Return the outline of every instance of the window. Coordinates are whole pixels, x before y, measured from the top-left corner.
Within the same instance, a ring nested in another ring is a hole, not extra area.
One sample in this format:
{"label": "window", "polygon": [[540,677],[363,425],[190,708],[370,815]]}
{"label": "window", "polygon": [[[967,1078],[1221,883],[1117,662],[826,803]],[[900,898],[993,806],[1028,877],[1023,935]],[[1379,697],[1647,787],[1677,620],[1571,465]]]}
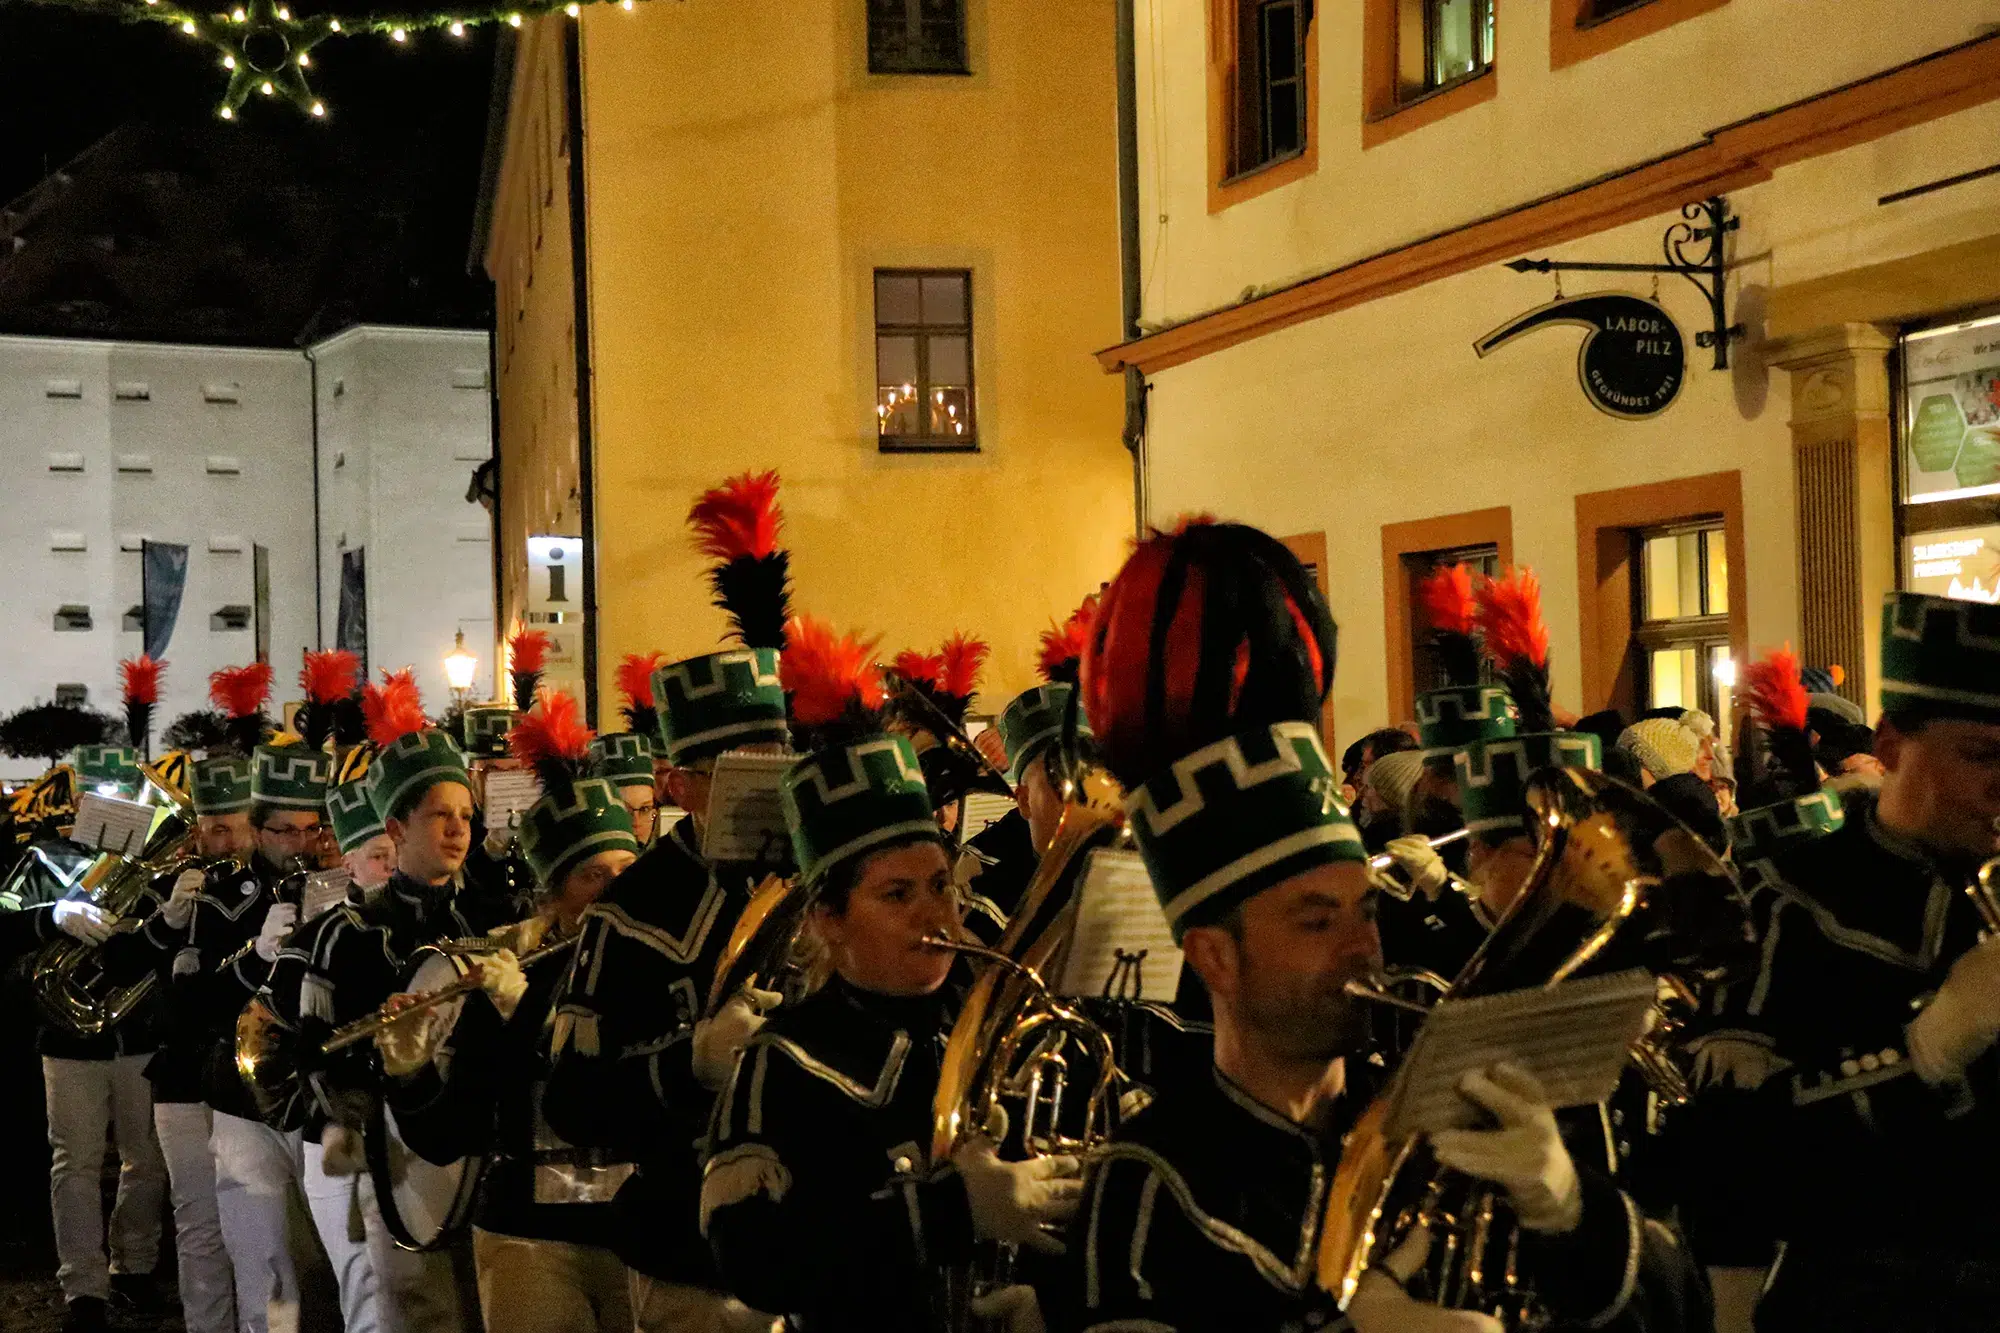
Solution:
{"label": "window", "polygon": [[1363,0],[1364,149],[1372,148],[1496,96],[1497,0]]}
{"label": "window", "polygon": [[1310,21],[1310,0],[1240,0],[1237,10],[1234,143],[1229,175],[1243,175],[1303,153],[1307,140],[1306,31]]}
{"label": "window", "polygon": [[1413,720],[1415,695],[1439,685],[1442,671],[1416,593],[1419,582],[1441,564],[1466,563],[1477,573],[1494,574],[1514,562],[1511,509],[1500,507],[1382,525],[1381,532],[1381,568],[1388,717],[1390,725]]}
{"label": "window", "polygon": [[1700,709],[1721,723],[1728,718],[1736,668],[1732,655],[1725,526],[1719,518],[1636,533],[1634,538],[1635,586],[1634,641],[1639,650],[1642,707]]}
{"label": "window", "polygon": [[878,444],[885,453],[904,450],[976,450],[970,297],[971,273],[966,270],[876,270],[875,275]]}
{"label": "window", "polygon": [[83,632],[92,630],[93,626],[91,612],[88,606],[73,604],[64,604],[55,611],[53,627],[56,632]]}
{"label": "window", "polygon": [[211,632],[230,632],[250,629],[252,611],[250,606],[239,604],[224,605],[211,615]]}
{"label": "window", "polygon": [[1585,0],[1578,20],[1583,23],[1593,23],[1616,17],[1649,4],[1653,0]]}
{"label": "window", "polygon": [[1423,0],[1424,59],[1420,91],[1431,92],[1482,72],[1491,64],[1494,41],[1494,0]]}
{"label": "window", "polygon": [[969,74],[966,45],[964,0],[867,0],[868,69],[871,74],[928,75]]}
{"label": "window", "polygon": [[[1498,545],[1489,543],[1453,549],[1404,553],[1401,557],[1409,594],[1410,657],[1414,692],[1419,694],[1451,684],[1438,657],[1433,640],[1433,627],[1425,621],[1416,593],[1418,586],[1438,568],[1458,564],[1469,566],[1476,584],[1481,578],[1497,578],[1503,571]],[[1482,675],[1489,674],[1482,664]]]}
{"label": "window", "polygon": [[136,632],[143,633],[145,626],[144,608],[142,604],[133,604],[123,613],[121,621],[121,628],[123,632]]}
{"label": "window", "polygon": [[88,706],[88,687],[80,683],[61,683],[56,686],[54,702],[59,707],[83,708]]}
{"label": "window", "polygon": [[1551,0],[1550,68],[1562,69],[1722,7],[1730,0]]}

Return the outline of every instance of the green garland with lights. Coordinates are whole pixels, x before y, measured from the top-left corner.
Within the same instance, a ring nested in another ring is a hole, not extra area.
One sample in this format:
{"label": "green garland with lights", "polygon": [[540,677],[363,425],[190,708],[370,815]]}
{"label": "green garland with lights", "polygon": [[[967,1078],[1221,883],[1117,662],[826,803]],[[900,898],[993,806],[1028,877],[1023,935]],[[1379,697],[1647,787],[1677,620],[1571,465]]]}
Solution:
{"label": "green garland with lights", "polygon": [[[31,0],[122,21],[167,23],[215,48],[230,78],[216,114],[230,121],[253,93],[286,98],[302,112],[321,119],[327,114],[325,104],[314,95],[306,78],[314,49],[331,37],[373,34],[401,44],[420,31],[442,29],[459,38],[468,28],[501,22],[519,28],[526,19],[562,12],[576,18],[583,4],[600,0],[533,0],[493,10],[471,8],[393,13],[378,12],[348,17],[325,15],[295,18],[282,0],[239,0],[226,12],[199,12],[167,0]],[[602,0],[632,11],[636,0]]]}

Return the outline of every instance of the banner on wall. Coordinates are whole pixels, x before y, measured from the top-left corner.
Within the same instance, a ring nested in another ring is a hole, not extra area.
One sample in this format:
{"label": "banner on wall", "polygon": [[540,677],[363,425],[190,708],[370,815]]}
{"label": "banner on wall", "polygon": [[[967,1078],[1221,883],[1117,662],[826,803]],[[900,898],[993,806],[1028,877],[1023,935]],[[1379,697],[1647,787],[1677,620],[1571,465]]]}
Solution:
{"label": "banner on wall", "polygon": [[176,625],[187,578],[189,549],[186,545],[145,541],[141,545],[142,566],[143,651],[156,661],[163,660]]}

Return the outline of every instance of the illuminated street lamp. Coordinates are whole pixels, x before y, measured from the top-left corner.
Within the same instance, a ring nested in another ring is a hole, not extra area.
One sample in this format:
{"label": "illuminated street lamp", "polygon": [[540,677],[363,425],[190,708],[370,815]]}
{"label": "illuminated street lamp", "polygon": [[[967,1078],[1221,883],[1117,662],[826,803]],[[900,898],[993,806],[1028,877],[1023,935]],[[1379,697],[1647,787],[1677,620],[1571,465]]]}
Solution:
{"label": "illuminated street lamp", "polygon": [[462,629],[457,632],[454,650],[444,659],[445,672],[456,703],[462,707],[474,682],[477,668],[477,658],[466,648]]}

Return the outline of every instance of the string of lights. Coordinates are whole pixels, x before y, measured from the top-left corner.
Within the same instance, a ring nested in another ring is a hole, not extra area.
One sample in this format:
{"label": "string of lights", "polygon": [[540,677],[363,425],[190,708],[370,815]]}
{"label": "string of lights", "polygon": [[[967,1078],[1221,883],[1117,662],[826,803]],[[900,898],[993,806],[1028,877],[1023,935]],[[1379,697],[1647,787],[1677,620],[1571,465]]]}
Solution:
{"label": "string of lights", "polygon": [[122,21],[170,23],[183,34],[214,47],[229,78],[216,114],[232,121],[252,95],[286,99],[305,114],[322,119],[328,114],[326,104],[314,93],[306,77],[316,48],[331,37],[377,35],[401,45],[422,32],[441,30],[456,38],[477,26],[502,23],[518,28],[528,19],[559,12],[578,18],[583,3],[616,3],[627,12],[634,9],[636,0],[532,0],[489,10],[472,6],[345,16],[325,15],[295,16],[282,0],[240,0],[225,12],[196,11],[166,0],[31,0]]}

